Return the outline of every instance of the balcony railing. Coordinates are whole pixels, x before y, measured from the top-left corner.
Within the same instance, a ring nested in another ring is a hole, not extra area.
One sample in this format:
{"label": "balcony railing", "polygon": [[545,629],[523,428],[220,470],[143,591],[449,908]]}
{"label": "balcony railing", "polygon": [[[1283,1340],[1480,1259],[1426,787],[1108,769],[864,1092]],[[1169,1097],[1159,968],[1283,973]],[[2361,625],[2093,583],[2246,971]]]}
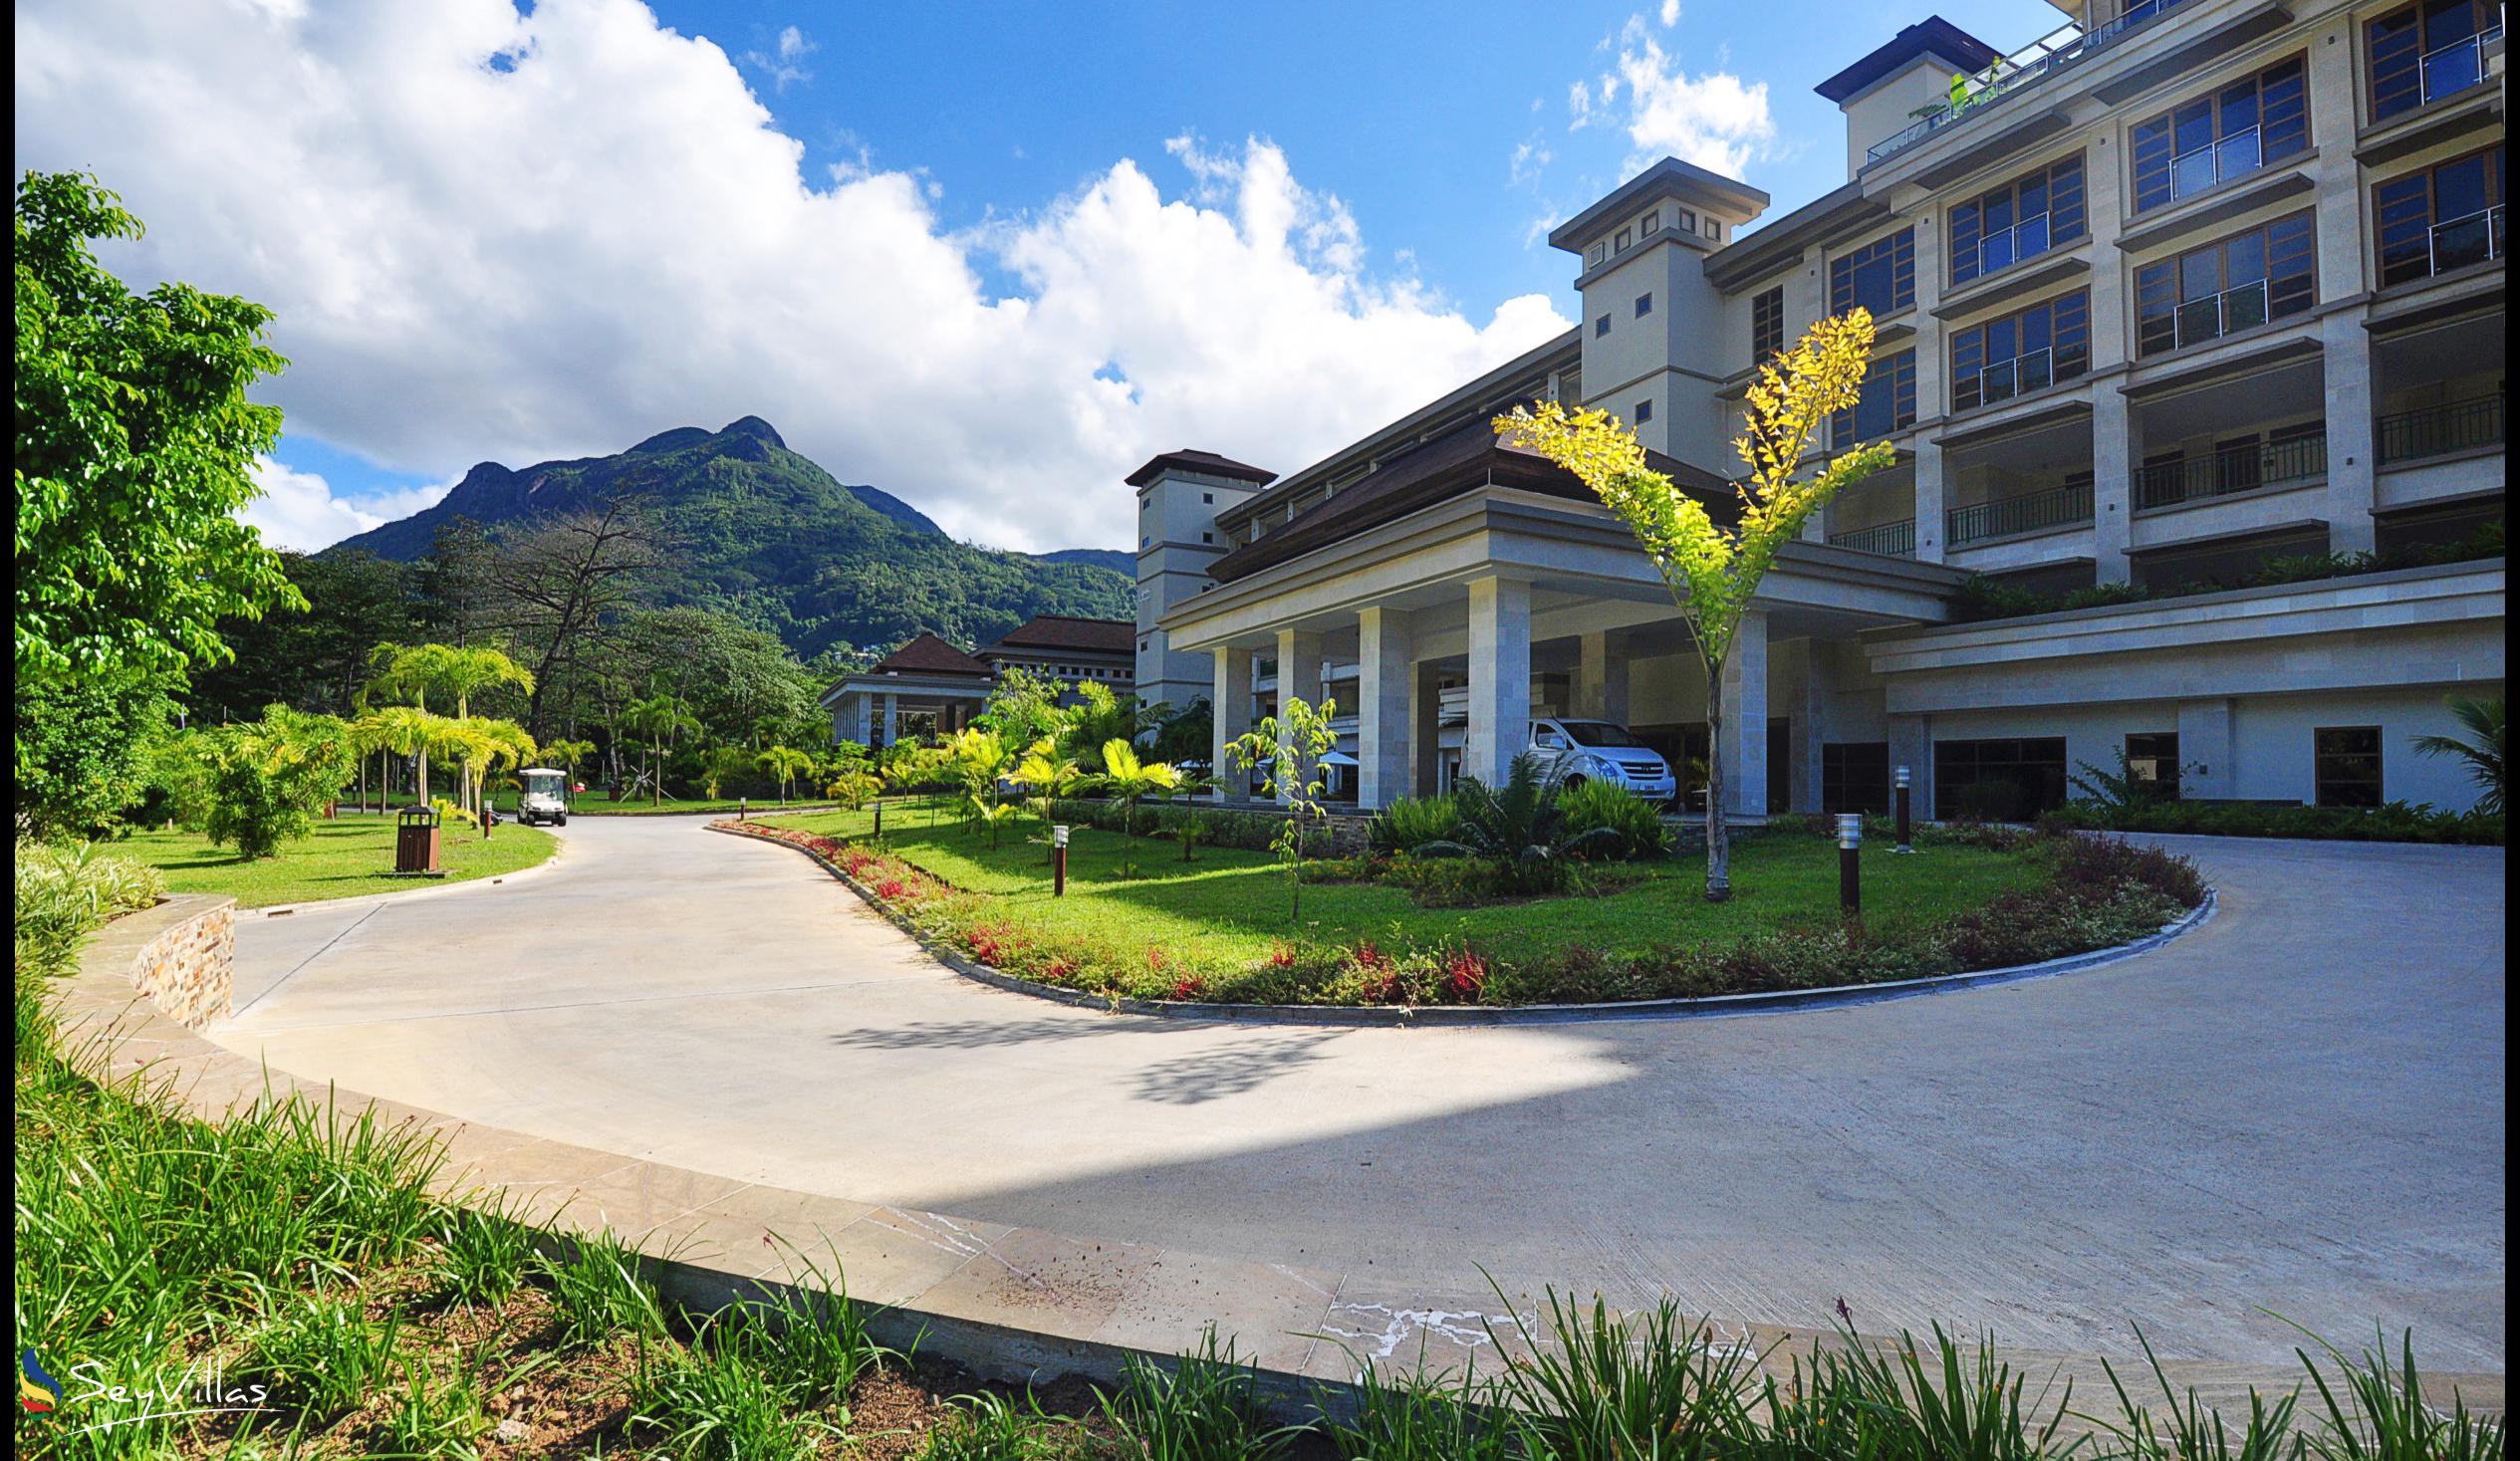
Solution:
{"label": "balcony railing", "polygon": [[2170,169],[2171,194],[2174,199],[2189,196],[2259,169],[2263,164],[2260,128],[2253,126],[2173,157]]}
{"label": "balcony railing", "polygon": [[1985,235],[1978,244],[1978,278],[1988,275],[2022,260],[2044,253],[2050,246],[2050,215],[2043,213],[2033,217],[2024,219],[2008,228]]}
{"label": "balcony railing", "polygon": [[1955,82],[1951,101],[1941,104],[1899,132],[1868,148],[1867,165],[1877,162],[1980,112],[1990,104],[2094,56],[2180,5],[2185,0],[2137,0],[2119,17],[2089,31],[2071,23],[2000,59],[1984,70]]}
{"label": "balcony railing", "polygon": [[2503,257],[2507,250],[2504,209],[2501,205],[2435,224],[2428,232],[2431,275]]}
{"label": "balcony railing", "polygon": [[2495,25],[2485,31],[2426,53],[2420,61],[2422,100],[2427,103],[2474,88],[2489,78],[2483,50],[2503,35],[2502,27]]}
{"label": "balcony railing", "polygon": [[1954,547],[1981,540],[1999,538],[2092,522],[2094,517],[2094,495],[2092,483],[2072,483],[2059,488],[1946,510],[1946,543]]}
{"label": "balcony railing", "polygon": [[2043,349],[1983,366],[1975,375],[1978,388],[1976,404],[1985,406],[2054,384],[2054,364],[2052,347]]}
{"label": "balcony railing", "polygon": [[2505,442],[2504,397],[2499,394],[2380,417],[2377,424],[2379,461],[2386,465],[2501,445]]}
{"label": "balcony railing", "polygon": [[1915,550],[1915,527],[1913,519],[1908,519],[1831,535],[1828,540],[1831,545],[1886,556],[1913,557]]}
{"label": "balcony railing", "polygon": [[2225,336],[2268,321],[2268,283],[2263,279],[2216,294],[2179,303],[2175,318],[2176,347],[2181,348]]}
{"label": "balcony railing", "polygon": [[2139,510],[2154,509],[2273,486],[2317,480],[2327,475],[2327,445],[2324,433],[2231,448],[2206,456],[2150,465],[2134,474],[2134,506]]}

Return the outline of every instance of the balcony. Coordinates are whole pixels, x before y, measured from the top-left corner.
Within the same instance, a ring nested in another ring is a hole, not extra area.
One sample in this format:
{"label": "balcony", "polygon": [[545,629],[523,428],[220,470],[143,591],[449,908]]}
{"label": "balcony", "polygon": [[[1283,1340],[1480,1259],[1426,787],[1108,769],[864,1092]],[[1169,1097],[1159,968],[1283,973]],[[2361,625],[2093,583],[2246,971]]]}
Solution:
{"label": "balcony", "polygon": [[2264,167],[2260,128],[2254,126],[2174,156],[2170,165],[2170,188],[2173,201],[2210,190],[2224,183],[2253,173]]}
{"label": "balcony", "polygon": [[2492,78],[2486,59],[2490,48],[2502,39],[2504,29],[2496,24],[2485,31],[2438,48],[2424,55],[2419,64],[2422,104],[2427,104],[2477,87]]}
{"label": "balcony", "polygon": [[1828,540],[1831,545],[1884,556],[1913,557],[1916,549],[1914,520],[1910,518],[1831,535]]}
{"label": "balcony", "polygon": [[2107,49],[2182,4],[2184,0],[2137,0],[2121,16],[2088,32],[2073,23],[2063,26],[1973,75],[1955,81],[1951,100],[1935,108],[1903,130],[1868,148],[1866,164],[1870,166],[1978,114],[1996,101],[2031,87]]}
{"label": "balcony", "polygon": [[2433,225],[2427,233],[2428,275],[2437,275],[2506,256],[2505,207],[2499,205]]}
{"label": "balcony", "polygon": [[2505,441],[2504,397],[2498,394],[2382,416],[2377,423],[2378,459],[2384,466],[2503,446]]}
{"label": "balcony", "polygon": [[2137,511],[2163,509],[2206,499],[2323,479],[2327,473],[2327,442],[2323,431],[2233,447],[2198,457],[2146,466],[2133,475],[2133,501]]}
{"label": "balcony", "polygon": [[1946,510],[1945,542],[1954,549],[1975,542],[2088,524],[2094,520],[2094,496],[2092,483],[2082,482],[2051,489]]}

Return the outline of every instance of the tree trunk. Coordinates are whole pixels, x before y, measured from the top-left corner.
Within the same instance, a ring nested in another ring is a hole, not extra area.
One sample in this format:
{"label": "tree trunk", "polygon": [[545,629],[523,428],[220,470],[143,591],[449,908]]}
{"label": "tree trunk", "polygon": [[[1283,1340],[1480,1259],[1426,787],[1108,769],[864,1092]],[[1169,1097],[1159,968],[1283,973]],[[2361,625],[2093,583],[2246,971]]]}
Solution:
{"label": "tree trunk", "polygon": [[1730,899],[1728,830],[1724,813],[1722,740],[1723,714],[1723,662],[1719,659],[1707,659],[1708,739],[1705,829],[1707,848],[1706,901],[1721,902]]}

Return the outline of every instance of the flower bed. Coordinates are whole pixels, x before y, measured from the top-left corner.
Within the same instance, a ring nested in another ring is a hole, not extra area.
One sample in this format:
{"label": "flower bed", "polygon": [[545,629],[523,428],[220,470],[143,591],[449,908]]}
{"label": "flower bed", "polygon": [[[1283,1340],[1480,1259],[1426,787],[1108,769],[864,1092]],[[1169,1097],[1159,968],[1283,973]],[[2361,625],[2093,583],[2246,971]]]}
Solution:
{"label": "flower bed", "polygon": [[[1940,868],[1901,858],[1873,875],[1942,882],[1975,875],[1989,895],[1937,916],[1903,917],[1887,900],[1871,921],[1777,913],[1730,904],[1712,912],[1697,900],[1692,865],[1605,868],[1600,875],[1635,879],[1620,894],[1692,923],[1688,935],[1551,938],[1550,926],[1598,914],[1607,894],[1597,883],[1582,896],[1518,900],[1481,924],[1457,914],[1324,918],[1256,939],[1246,917],[1196,901],[1195,888],[1224,876],[1276,876],[1264,868],[1154,865],[1135,881],[1107,887],[1071,874],[1071,897],[1060,902],[1011,877],[994,890],[957,885],[914,858],[943,863],[954,833],[886,851],[823,830],[754,823],[740,830],[813,852],[928,939],[999,972],[1057,988],[1144,1000],[1306,1005],[1508,1005],[1700,997],[1892,981],[2012,966],[2117,946],[2150,935],[2201,903],[2207,889],[2187,860],[2114,840],[1995,829],[1943,836]],[[1834,858],[1824,840],[1791,828],[1745,841],[1744,860]],[[1169,889],[1168,920],[1207,908],[1213,926],[1184,936],[1152,926],[1154,888]],[[1139,938],[1116,937],[1088,904],[1093,895],[1126,900],[1120,915],[1143,920]],[[1308,864],[1308,875],[1362,878],[1379,894],[1373,859]],[[1395,887],[1375,908],[1415,906]],[[972,877],[1014,860],[1002,852]],[[1337,889],[1308,881],[1306,900]]]}

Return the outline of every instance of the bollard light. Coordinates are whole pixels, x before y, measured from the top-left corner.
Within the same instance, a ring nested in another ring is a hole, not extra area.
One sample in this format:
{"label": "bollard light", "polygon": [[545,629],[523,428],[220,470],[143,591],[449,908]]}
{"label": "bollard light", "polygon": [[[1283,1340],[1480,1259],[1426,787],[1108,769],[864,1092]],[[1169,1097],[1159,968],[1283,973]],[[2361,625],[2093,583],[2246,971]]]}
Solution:
{"label": "bollard light", "polygon": [[1895,853],[1913,853],[1912,839],[1912,806],[1911,775],[1908,767],[1900,765],[1894,771],[1896,833]]}
{"label": "bollard light", "polygon": [[874,803],[874,823],[873,834],[874,840],[881,843],[882,834],[882,823],[883,805],[880,799]]}
{"label": "bollard light", "polygon": [[739,796],[738,811],[738,822],[746,820],[748,809],[748,798]]}
{"label": "bollard light", "polygon": [[1842,912],[1848,916],[1859,916],[1861,909],[1860,866],[1860,851],[1862,836],[1862,815],[1858,813],[1843,813],[1838,815],[1838,843],[1840,851]]}
{"label": "bollard light", "polygon": [[1067,825],[1054,825],[1052,829],[1052,855],[1054,878],[1054,897],[1064,897],[1070,830]]}

